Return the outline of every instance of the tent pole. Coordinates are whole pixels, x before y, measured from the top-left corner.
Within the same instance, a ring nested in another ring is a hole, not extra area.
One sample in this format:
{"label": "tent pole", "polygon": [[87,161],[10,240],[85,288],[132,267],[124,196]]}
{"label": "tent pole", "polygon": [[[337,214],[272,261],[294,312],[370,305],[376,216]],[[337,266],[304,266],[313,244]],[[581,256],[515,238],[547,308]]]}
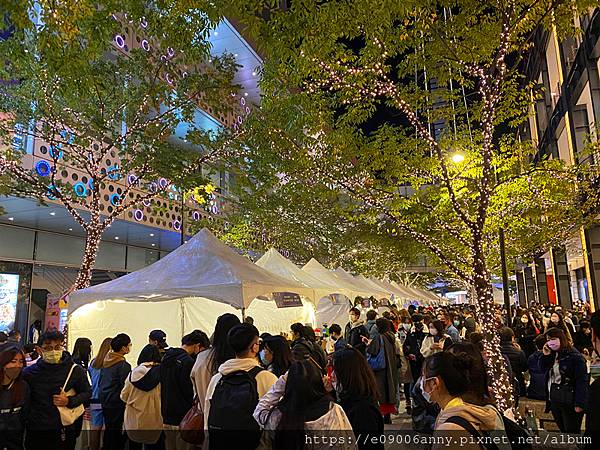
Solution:
{"label": "tent pole", "polygon": [[244,322],[246,317],[245,313],[245,309],[246,308],[242,307],[241,312],[242,318],[242,322]]}
{"label": "tent pole", "polygon": [[184,299],[180,299],[181,317],[181,337],[182,339],[184,335],[185,323],[185,314]]}

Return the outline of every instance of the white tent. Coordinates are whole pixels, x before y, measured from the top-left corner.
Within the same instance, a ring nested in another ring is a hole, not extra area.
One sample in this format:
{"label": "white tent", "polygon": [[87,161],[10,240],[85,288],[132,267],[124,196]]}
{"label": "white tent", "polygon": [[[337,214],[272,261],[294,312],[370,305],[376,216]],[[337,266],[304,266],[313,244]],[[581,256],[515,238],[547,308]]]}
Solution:
{"label": "white tent", "polygon": [[301,269],[288,259],[283,256],[275,249],[271,248],[255,263],[264,269],[281,277],[299,283],[315,292],[312,297],[316,305],[320,298],[335,294],[339,292],[338,286],[332,284],[328,284],[328,280],[320,279]]}
{"label": "white tent", "polygon": [[389,294],[394,296],[395,299],[404,299],[405,293],[401,291],[388,282],[371,277],[369,280],[377,285],[382,289]]}
{"label": "white tent", "polygon": [[[234,313],[240,316],[240,309],[253,317],[258,330],[278,333],[288,329],[290,320],[304,322],[315,320],[310,308],[277,308],[275,302],[255,299],[273,292],[291,292],[313,299],[314,291],[299,283],[280,277],[265,270],[229,248],[207,230],[203,229],[187,243],[153,264],[112,281],[74,292],[69,299],[69,342],[73,342],[78,337],[88,337],[97,345],[105,337],[114,335],[119,332],[126,332],[133,340],[135,357],[148,338],[148,331],[157,328],[164,330],[173,345],[178,345],[181,337],[194,329],[200,329],[211,335],[218,316],[226,312]],[[303,317],[290,319],[291,309],[303,310]]]}
{"label": "white tent", "polygon": [[319,326],[325,324],[329,325],[336,323],[343,327],[348,320],[348,312],[352,306],[354,298],[365,294],[356,291],[355,286],[348,283],[336,273],[327,269],[319,263],[316,259],[312,258],[302,269],[305,272],[324,283],[338,287],[336,292],[328,298],[321,298],[317,304],[316,321]]}
{"label": "white tent", "polygon": [[346,283],[354,288],[356,295],[366,298],[368,298],[372,296],[376,296],[376,291],[370,286],[366,286],[342,268],[338,267],[334,272],[335,276],[336,275]]}
{"label": "white tent", "polygon": [[375,298],[381,299],[384,298],[390,299],[390,293],[386,290],[381,288],[381,287],[365,277],[361,274],[357,276],[356,275],[355,279],[367,287],[371,287],[374,293]]}

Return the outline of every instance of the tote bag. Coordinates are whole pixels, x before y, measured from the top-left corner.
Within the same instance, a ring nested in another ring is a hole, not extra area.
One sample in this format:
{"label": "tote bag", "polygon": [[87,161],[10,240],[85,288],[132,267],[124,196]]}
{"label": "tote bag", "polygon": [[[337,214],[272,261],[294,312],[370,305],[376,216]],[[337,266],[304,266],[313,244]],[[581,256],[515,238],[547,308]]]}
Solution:
{"label": "tote bag", "polygon": [[[62,425],[67,426],[72,425],[77,419],[83,415],[85,409],[83,404],[73,408],[69,408],[66,406],[57,406],[60,416]],[[69,380],[76,365],[73,364],[69,372],[64,384],[61,389],[61,392],[63,392],[69,397],[75,396],[77,394],[75,390],[71,389],[65,392],[65,390]]]}

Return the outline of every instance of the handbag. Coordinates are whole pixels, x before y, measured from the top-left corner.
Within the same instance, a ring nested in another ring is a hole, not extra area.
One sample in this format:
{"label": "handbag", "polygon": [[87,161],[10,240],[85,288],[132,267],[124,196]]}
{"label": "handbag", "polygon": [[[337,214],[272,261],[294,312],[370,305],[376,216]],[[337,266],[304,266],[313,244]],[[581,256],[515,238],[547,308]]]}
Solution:
{"label": "handbag", "polygon": [[552,383],[550,389],[550,403],[554,403],[558,405],[574,405],[574,387],[567,385]]}
{"label": "handbag", "polygon": [[[71,425],[80,417],[84,414],[85,409],[83,404],[81,404],[73,408],[70,408],[66,406],[57,406],[60,416],[62,425],[67,426]],[[78,393],[73,389],[69,389],[71,390],[65,392],[65,388],[66,388],[76,364],[73,364],[69,372],[64,384],[61,389],[61,392],[64,392],[69,397],[75,396]]]}
{"label": "handbag", "polygon": [[379,341],[380,339],[380,347],[379,351],[375,357],[370,354],[367,355],[367,361],[372,369],[372,370],[376,371],[386,369],[385,351],[383,339],[380,335]]}
{"label": "handbag", "polygon": [[182,440],[188,443],[200,446],[203,444],[205,438],[204,431],[204,414],[200,408],[198,396],[195,396],[192,406],[183,418],[179,426],[180,436]]}

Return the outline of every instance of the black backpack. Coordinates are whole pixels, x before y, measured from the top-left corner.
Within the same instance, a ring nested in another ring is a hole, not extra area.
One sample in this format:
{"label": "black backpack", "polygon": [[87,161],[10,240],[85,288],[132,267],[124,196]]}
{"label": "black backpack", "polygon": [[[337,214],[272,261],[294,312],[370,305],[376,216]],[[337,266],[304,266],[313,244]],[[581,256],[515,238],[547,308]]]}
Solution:
{"label": "black backpack", "polygon": [[260,427],[253,417],[253,413],[258,403],[259,398],[257,388],[256,375],[264,369],[258,366],[248,371],[241,370],[224,375],[219,381],[216,386],[210,402],[210,408],[208,420],[209,444],[210,449],[234,448],[239,449],[255,449],[258,445],[261,436]]}

